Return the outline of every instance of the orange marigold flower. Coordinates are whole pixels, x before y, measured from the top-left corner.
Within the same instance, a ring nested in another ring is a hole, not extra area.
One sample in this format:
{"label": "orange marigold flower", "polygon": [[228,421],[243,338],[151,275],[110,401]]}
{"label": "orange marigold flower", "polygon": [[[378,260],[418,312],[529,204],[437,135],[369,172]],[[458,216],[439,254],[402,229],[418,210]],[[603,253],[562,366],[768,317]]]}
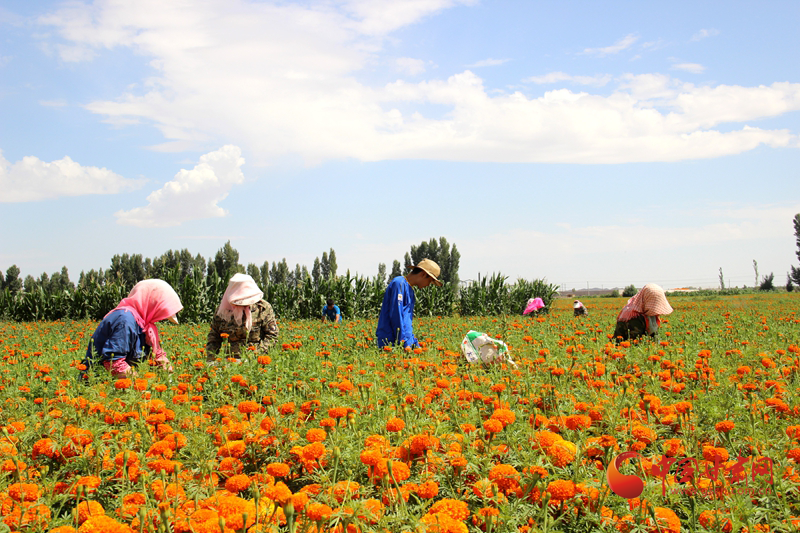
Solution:
{"label": "orange marigold flower", "polygon": [[555,480],[548,483],[546,491],[551,495],[551,499],[557,501],[563,501],[572,498],[576,493],[576,484],[570,480]]}
{"label": "orange marigold flower", "polygon": [[332,487],[331,492],[336,500],[341,503],[346,499],[354,499],[357,495],[360,487],[359,483],[352,481],[339,481]]}
{"label": "orange marigold flower", "polygon": [[225,489],[232,493],[237,494],[245,490],[250,486],[251,482],[250,478],[244,474],[239,474],[231,477],[226,480],[225,485]]}
{"label": "orange marigold flower", "polygon": [[74,495],[77,494],[78,487],[84,487],[87,494],[93,494],[103,481],[99,477],[95,476],[81,476],[75,484],[75,486],[71,489],[70,493]]}
{"label": "orange marigold flower", "polygon": [[592,421],[590,417],[586,415],[573,415],[566,417],[566,427],[571,430],[578,430],[590,428]]}
{"label": "orange marigold flower", "polygon": [[78,533],[134,533],[134,530],[130,527],[117,521],[110,517],[103,515],[99,516],[93,516],[83,523],[78,530]]}
{"label": "orange marigold flower", "polygon": [[226,457],[220,461],[218,471],[222,474],[226,476],[231,476],[242,472],[244,468],[243,463],[239,459],[232,457]]}
{"label": "orange marigold flower", "polygon": [[360,459],[362,463],[368,466],[374,466],[378,464],[383,457],[381,453],[378,449],[374,448],[368,448],[370,449],[363,450],[360,454]]}
{"label": "orange marigold flower", "polygon": [[503,424],[499,420],[493,419],[488,419],[483,424],[483,429],[490,433],[497,433],[503,430]]}
{"label": "orange marigold flower", "polygon": [[60,456],[58,449],[54,441],[48,438],[40,439],[35,442],[32,449],[32,459],[36,460],[40,454],[50,458],[56,458]]}
{"label": "orange marigold flower", "polygon": [[36,501],[40,496],[40,491],[38,485],[31,483],[14,483],[7,488],[8,496],[18,502],[29,502]]}
{"label": "orange marigold flower", "polygon": [[720,510],[709,509],[702,512],[698,517],[698,522],[705,528],[709,530],[720,530],[726,533],[730,533],[732,530],[732,521],[724,514],[730,514]]}
{"label": "orange marigold flower", "polygon": [[655,432],[651,429],[645,426],[641,425],[637,425],[631,431],[633,436],[639,441],[646,444],[650,444],[656,440],[657,436]]}
{"label": "orange marigold flower", "polygon": [[420,498],[427,499],[431,499],[437,496],[439,491],[439,486],[437,482],[430,480],[420,484],[417,488],[417,494]]}
{"label": "orange marigold flower", "polygon": [[513,423],[516,419],[516,415],[512,410],[508,409],[496,409],[491,416],[490,419],[498,420],[502,423],[504,428],[509,425]]}
{"label": "orange marigold flower", "polygon": [[291,414],[295,412],[295,406],[294,402],[290,402],[282,404],[278,407],[278,412],[283,415],[287,415]]}
{"label": "orange marigold flower", "polygon": [[704,446],[702,450],[703,457],[708,461],[713,462],[717,461],[722,462],[728,461],[729,457],[729,453],[725,448],[719,447],[708,446]]}
{"label": "orange marigold flower", "polygon": [[290,466],[284,463],[269,463],[266,469],[268,474],[274,477],[284,477],[288,476],[290,472]]}
{"label": "orange marigold flower", "polygon": [[468,533],[467,525],[461,520],[454,519],[445,513],[435,513],[429,511],[420,520],[425,526],[426,533]]}
{"label": "orange marigold flower", "polygon": [[328,414],[331,418],[338,419],[347,416],[348,412],[348,408],[342,407],[336,407],[328,409]]}
{"label": "orange marigold flower", "polygon": [[501,490],[505,492],[516,489],[519,485],[520,474],[512,465],[504,464],[500,464],[494,466],[490,471],[488,476],[490,480],[494,482]]}
{"label": "orange marigold flower", "polygon": [[105,511],[102,505],[95,501],[90,500],[88,501],[81,501],[76,507],[78,523],[82,524],[91,517],[105,515]]}
{"label": "orange marigold flower", "polygon": [[318,428],[314,428],[308,430],[306,434],[306,439],[310,442],[323,442],[327,437],[327,432],[323,429]]}
{"label": "orange marigold flower", "polygon": [[662,507],[655,507],[654,511],[657,527],[652,529],[666,533],[680,533],[681,529],[680,519],[677,516],[672,510]]}
{"label": "orange marigold flower", "polygon": [[241,440],[234,440],[227,442],[222,446],[218,449],[218,456],[223,457],[232,457],[241,458],[245,454],[246,448],[246,443]]}
{"label": "orange marigold flower", "polygon": [[307,460],[316,460],[322,458],[327,452],[326,446],[320,442],[314,442],[302,447],[302,457]]}
{"label": "orange marigold flower", "polygon": [[332,508],[324,504],[320,503],[310,503],[306,508],[306,515],[309,519],[313,521],[318,522],[329,519],[333,512]]}
{"label": "orange marigold flower", "polygon": [[265,497],[283,506],[292,496],[291,490],[282,482],[277,482],[277,483],[268,485],[263,488],[262,492]]}
{"label": "orange marigold flower", "polygon": [[469,517],[469,513],[468,506],[466,502],[459,500],[445,498],[434,503],[429,510],[428,514],[442,513],[455,520],[462,521]]}
{"label": "orange marigold flower", "polygon": [[735,427],[735,423],[730,420],[724,420],[719,422],[715,425],[715,429],[719,432],[723,433],[727,433],[731,431]]}
{"label": "orange marigold flower", "polygon": [[132,385],[132,381],[131,379],[123,378],[124,379],[119,379],[114,383],[114,387],[121,390],[130,388]]}
{"label": "orange marigold flower", "polygon": [[401,419],[397,417],[392,417],[387,421],[386,426],[386,430],[390,432],[398,432],[403,430],[405,426],[405,422]]}
{"label": "orange marigold flower", "polygon": [[251,401],[243,401],[238,404],[237,408],[241,414],[250,414],[260,412],[261,406],[259,403]]}

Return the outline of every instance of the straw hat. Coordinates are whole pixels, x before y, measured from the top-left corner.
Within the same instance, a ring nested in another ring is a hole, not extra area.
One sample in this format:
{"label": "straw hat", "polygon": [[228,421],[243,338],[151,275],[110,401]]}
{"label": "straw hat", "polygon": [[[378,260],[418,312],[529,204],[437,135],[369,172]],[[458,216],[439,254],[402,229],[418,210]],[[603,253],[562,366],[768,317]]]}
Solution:
{"label": "straw hat", "polygon": [[416,265],[412,265],[411,269],[415,268],[419,268],[426,272],[433,280],[437,286],[442,286],[443,284],[438,278],[440,274],[441,270],[437,263],[429,259],[423,259]]}

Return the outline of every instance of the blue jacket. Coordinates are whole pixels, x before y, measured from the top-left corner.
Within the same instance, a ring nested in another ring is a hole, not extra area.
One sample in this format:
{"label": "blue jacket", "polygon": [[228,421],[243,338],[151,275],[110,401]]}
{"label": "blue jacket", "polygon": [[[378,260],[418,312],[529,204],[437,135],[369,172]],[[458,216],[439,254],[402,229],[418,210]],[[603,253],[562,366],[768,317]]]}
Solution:
{"label": "blue jacket", "polygon": [[105,361],[113,361],[124,359],[129,365],[133,366],[146,359],[150,351],[150,346],[146,343],[144,331],[137,323],[132,313],[124,310],[118,310],[113,312],[101,321],[93,334],[86,353],[86,361],[93,364]]}
{"label": "blue jacket", "polygon": [[391,280],[385,292],[378,320],[376,336],[379,349],[390,344],[396,344],[402,346],[414,347],[419,344],[413,333],[412,321],[415,302],[415,295],[413,289],[404,276],[399,276]]}

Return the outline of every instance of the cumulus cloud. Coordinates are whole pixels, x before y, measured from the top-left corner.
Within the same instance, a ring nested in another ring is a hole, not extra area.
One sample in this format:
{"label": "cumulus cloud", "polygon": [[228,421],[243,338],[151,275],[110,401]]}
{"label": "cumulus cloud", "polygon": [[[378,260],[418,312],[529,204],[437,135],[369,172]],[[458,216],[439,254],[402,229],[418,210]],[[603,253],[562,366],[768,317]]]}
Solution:
{"label": "cumulus cloud", "polygon": [[0,152],[0,202],[7,203],[40,201],[65,196],[79,196],[93,194],[113,194],[139,188],[145,180],[127,179],[107,169],[90,166],[83,166],[66,156],[60,160],[45,162],[34,156],[27,156],[12,165]]}
{"label": "cumulus cloud", "polygon": [[[782,82],[751,87],[733,86],[700,87],[663,74],[620,75],[611,89],[612,78],[553,73],[527,80],[531,83],[581,84],[579,92],[558,86],[543,93],[498,91],[469,69],[442,79],[372,85],[365,81],[375,64],[393,60],[383,48],[394,30],[461,3],[454,0],[363,0],[301,3],[206,0],[188,8],[154,0],[127,2],[98,0],[90,6],[74,3],[39,20],[42,24],[54,27],[64,45],[99,52],[124,46],[149,59],[155,73],[115,99],[91,101],[85,108],[117,126],[151,124],[161,131],[165,141],[152,149],[168,151],[214,147],[229,142],[243,147],[260,166],[283,156],[300,157],[310,165],[333,158],[372,161],[403,158],[466,161],[601,163],[686,160],[736,154],[764,145],[779,146],[797,145],[796,131],[751,128],[747,123],[800,109],[800,83]],[[586,53],[602,56],[628,49],[639,39],[633,33],[610,47],[587,49]],[[412,60],[406,66],[418,69],[420,65]],[[589,89],[605,86],[601,95]]]}
{"label": "cumulus cloud", "polygon": [[706,67],[700,64],[696,63],[677,63],[673,64],[671,68],[676,70],[680,70],[696,74],[700,74],[706,70]]}
{"label": "cumulus cloud", "polygon": [[244,163],[239,146],[227,145],[216,151],[203,155],[197,165],[191,170],[181,169],[173,179],[147,197],[148,205],[115,213],[118,224],[142,227],[163,227],[176,226],[191,220],[224,217],[229,213],[217,204],[225,199],[233,186],[244,182],[244,176],[240,168]]}
{"label": "cumulus cloud", "polygon": [[585,48],[583,53],[589,55],[595,55],[601,57],[616,54],[633,46],[638,40],[640,37],[634,34],[629,34],[612,45],[598,48]]}
{"label": "cumulus cloud", "polygon": [[424,73],[426,69],[425,63],[426,62],[420,59],[406,58],[398,58],[395,62],[396,68],[400,71],[415,76]]}
{"label": "cumulus cloud", "polygon": [[[580,226],[567,222],[559,225],[561,230],[553,233],[519,229],[494,234],[479,240],[459,240],[459,248],[472,250],[469,260],[472,267],[481,272],[491,272],[500,263],[509,272],[527,272],[531,263],[537,264],[537,272],[554,272],[560,278],[550,278],[551,282],[581,279],[586,280],[586,260],[591,257],[593,266],[591,275],[599,287],[602,281],[623,286],[635,281],[663,283],[665,287],[679,287],[689,278],[694,278],[694,284],[714,284],[718,267],[723,266],[728,276],[736,273],[734,266],[741,264],[740,249],[745,247],[758,257],[762,265],[785,265],[784,253],[776,243],[792,241],[791,219],[800,209],[800,204],[790,205],[754,205],[735,207],[715,207],[701,212],[661,209],[662,220],[682,220],[683,224],[654,224],[650,222],[633,222],[623,225]],[[643,279],[620,279],[619,261],[623,256],[629,272],[639,272]],[[697,280],[698,272],[707,272],[707,280]],[[546,257],[536,251],[543,249],[552,251]],[[493,243],[490,250],[480,244],[488,241]]]}
{"label": "cumulus cloud", "polygon": [[499,59],[487,58],[489,59],[480,60],[473,64],[466,66],[469,68],[478,68],[485,67],[498,66],[508,62],[511,59]]}
{"label": "cumulus cloud", "polygon": [[581,85],[594,86],[599,87],[607,85],[611,81],[612,77],[607,74],[591,76],[571,75],[560,71],[556,71],[540,76],[534,76],[523,79],[523,82],[538,84],[553,84],[565,81],[569,81]]}
{"label": "cumulus cloud", "polygon": [[702,29],[693,35],[691,39],[693,41],[699,41],[706,38],[715,36],[719,35],[720,31],[715,29]]}

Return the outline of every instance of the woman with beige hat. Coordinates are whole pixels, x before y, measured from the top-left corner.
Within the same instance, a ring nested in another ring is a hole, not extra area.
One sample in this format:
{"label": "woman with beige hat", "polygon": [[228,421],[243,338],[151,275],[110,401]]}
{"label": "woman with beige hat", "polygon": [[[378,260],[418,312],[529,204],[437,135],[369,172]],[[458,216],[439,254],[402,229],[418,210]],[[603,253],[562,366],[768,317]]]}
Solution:
{"label": "woman with beige hat", "polygon": [[630,298],[625,306],[618,315],[614,336],[617,341],[630,339],[632,340],[644,335],[653,337],[657,333],[660,323],[660,316],[672,313],[673,309],[667,300],[664,290],[659,285],[650,283],[644,286],[637,294]]}
{"label": "woman with beige hat", "polygon": [[398,276],[391,280],[385,292],[378,320],[376,335],[378,347],[382,348],[389,345],[398,345],[412,348],[418,346],[418,342],[413,333],[413,327],[412,323],[415,300],[414,288],[425,288],[432,283],[442,287],[442,283],[438,278],[440,274],[440,267],[435,261],[424,259],[411,268],[411,272],[405,276]]}

